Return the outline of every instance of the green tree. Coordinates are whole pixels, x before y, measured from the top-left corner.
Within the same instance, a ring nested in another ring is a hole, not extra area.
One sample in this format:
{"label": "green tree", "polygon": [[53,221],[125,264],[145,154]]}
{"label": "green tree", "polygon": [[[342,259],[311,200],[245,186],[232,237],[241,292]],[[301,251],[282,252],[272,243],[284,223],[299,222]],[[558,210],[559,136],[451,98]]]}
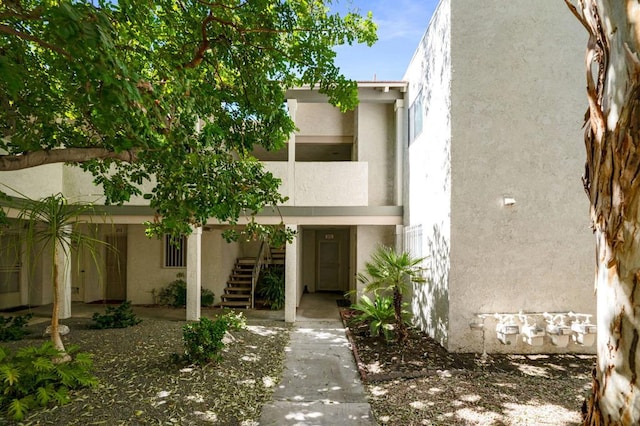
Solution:
{"label": "green tree", "polygon": [[65,362],[71,359],[67,354],[59,332],[59,321],[61,285],[59,272],[61,268],[69,266],[60,261],[60,254],[64,254],[67,259],[71,259],[71,252],[84,248],[93,258],[97,266],[97,248],[101,245],[111,249],[106,243],[78,229],[79,224],[89,224],[83,217],[93,217],[94,212],[92,206],[88,204],[81,204],[69,203],[62,194],[55,194],[40,200],[32,200],[25,196],[19,200],[15,200],[9,205],[19,211],[17,218],[25,223],[24,238],[26,242],[26,247],[32,260],[37,260],[43,258],[51,262],[51,281],[53,288],[53,302],[51,322],[51,340],[54,346],[61,354],[57,361]]}
{"label": "green tree", "polygon": [[252,215],[264,206],[283,202],[277,191],[279,181],[249,155],[255,144],[274,150],[283,147],[294,126],[284,106],[286,89],[304,85],[316,86],[335,105],[346,111],[357,104],[357,83],[345,79],[334,64],[334,46],[349,43],[373,43],[376,38],[373,19],[349,12],[342,17],[329,11],[330,0],[148,0],[13,0],[0,2],[0,148],[0,172],[59,162],[77,165],[93,174],[95,182],[104,188],[105,204],[120,204],[141,193],[141,183],[153,179],[153,190],[144,194],[159,218],[148,225],[148,232],[157,235],[170,231],[177,235],[190,233],[189,224],[201,225],[211,217],[234,224],[245,211]]}
{"label": "green tree", "polygon": [[407,329],[402,313],[403,295],[410,291],[413,283],[425,283],[424,269],[421,265],[425,258],[415,258],[406,252],[398,253],[392,248],[384,246],[378,246],[376,250],[372,255],[370,261],[365,263],[365,273],[358,273],[358,280],[365,285],[364,291],[376,293],[380,291],[392,292],[395,322],[395,333],[399,343],[404,343],[408,335]]}
{"label": "green tree", "polygon": [[590,201],[590,214],[596,242],[597,340],[597,360],[591,395],[586,404],[584,423],[590,425],[610,424],[615,425],[640,424],[640,385],[638,378],[640,363],[640,312],[638,305],[640,274],[640,190],[640,62],[640,3],[608,0],[579,0],[576,7],[570,0],[564,0],[588,32],[589,38],[586,56],[586,82],[588,106],[585,136],[586,164],[583,178],[584,188]]}

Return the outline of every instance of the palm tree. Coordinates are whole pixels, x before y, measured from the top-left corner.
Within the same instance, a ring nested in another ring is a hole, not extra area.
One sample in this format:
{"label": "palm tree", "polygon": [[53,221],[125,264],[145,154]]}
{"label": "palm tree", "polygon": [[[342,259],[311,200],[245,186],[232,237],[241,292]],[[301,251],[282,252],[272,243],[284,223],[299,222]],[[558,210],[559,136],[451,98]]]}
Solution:
{"label": "palm tree", "polygon": [[409,291],[412,283],[422,283],[427,282],[423,275],[424,269],[421,265],[425,258],[415,258],[407,252],[397,253],[394,249],[380,245],[371,256],[371,260],[365,264],[365,273],[358,273],[358,280],[365,285],[365,292],[391,291],[393,295],[393,301],[395,317],[395,325],[397,341],[402,344],[406,341],[408,334],[406,324],[402,317],[402,303],[403,295]]}
{"label": "palm tree", "polygon": [[[89,253],[97,265],[97,245],[107,245],[107,243],[78,230],[77,225],[90,222],[81,216],[91,217],[94,210],[92,204],[69,203],[65,197],[61,194],[52,195],[39,200],[33,200],[21,194],[22,199],[13,199],[9,204],[18,210],[17,219],[25,221],[25,232],[24,237],[28,251],[33,253],[33,258],[38,259],[44,256],[51,260],[52,268],[51,280],[53,287],[53,309],[51,321],[51,339],[56,349],[60,352],[60,357],[55,361],[64,362],[72,360],[66,351],[59,332],[59,314],[60,308],[59,291],[60,287],[58,271],[66,266],[60,263],[60,250],[66,259],[71,259],[71,251],[76,251],[82,248],[87,248]],[[47,255],[46,250],[51,250]]]}

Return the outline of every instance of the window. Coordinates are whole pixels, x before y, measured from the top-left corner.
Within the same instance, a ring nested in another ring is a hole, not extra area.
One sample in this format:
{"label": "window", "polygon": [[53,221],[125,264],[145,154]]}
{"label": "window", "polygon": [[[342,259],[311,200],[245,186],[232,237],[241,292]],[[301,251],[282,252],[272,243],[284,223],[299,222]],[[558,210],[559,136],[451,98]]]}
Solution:
{"label": "window", "polygon": [[182,268],[186,267],[186,237],[182,237],[176,238],[169,235],[165,235],[164,242],[164,267],[171,268]]}
{"label": "window", "polygon": [[422,225],[415,225],[413,226],[405,226],[404,233],[404,239],[403,243],[404,247],[404,251],[408,252],[412,257],[417,258],[423,258],[423,238]]}
{"label": "window", "polygon": [[423,94],[421,89],[411,106],[410,105],[409,112],[409,143],[411,143],[422,133],[423,123]]}

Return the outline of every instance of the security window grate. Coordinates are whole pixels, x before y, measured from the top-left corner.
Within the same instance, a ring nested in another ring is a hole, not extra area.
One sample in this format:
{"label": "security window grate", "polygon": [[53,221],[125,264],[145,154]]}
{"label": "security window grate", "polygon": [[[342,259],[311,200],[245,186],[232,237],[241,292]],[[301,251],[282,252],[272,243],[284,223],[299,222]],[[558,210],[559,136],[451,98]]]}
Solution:
{"label": "security window grate", "polygon": [[164,266],[168,268],[182,268],[186,267],[186,237],[182,237],[176,238],[169,235],[165,235],[164,242]]}

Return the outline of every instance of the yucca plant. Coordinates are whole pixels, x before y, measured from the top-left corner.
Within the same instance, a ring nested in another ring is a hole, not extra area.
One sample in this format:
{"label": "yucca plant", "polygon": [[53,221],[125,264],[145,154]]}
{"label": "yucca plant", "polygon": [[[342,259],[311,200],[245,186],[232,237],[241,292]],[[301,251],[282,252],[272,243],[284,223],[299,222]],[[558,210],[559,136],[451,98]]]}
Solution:
{"label": "yucca plant", "polygon": [[412,256],[407,252],[397,253],[394,249],[384,246],[378,246],[372,256],[370,261],[365,263],[365,273],[358,273],[358,280],[365,285],[364,291],[376,294],[383,292],[392,292],[395,326],[395,332],[398,342],[402,344],[406,341],[408,334],[406,324],[403,318],[403,297],[411,288],[412,283],[422,283],[426,282],[422,265],[424,258],[417,258]]}
{"label": "yucca plant", "polygon": [[60,304],[59,295],[60,287],[58,271],[66,266],[60,262],[60,252],[67,259],[71,259],[71,252],[84,247],[97,265],[97,247],[101,245],[110,248],[107,243],[97,238],[79,231],[77,225],[90,223],[82,217],[93,217],[95,213],[93,204],[71,203],[60,193],[37,200],[31,199],[23,194],[19,194],[23,199],[12,199],[8,204],[19,211],[17,218],[25,222],[25,231],[23,235],[26,241],[27,248],[33,259],[37,260],[44,256],[51,261],[52,268],[51,279],[53,290],[53,309],[51,323],[51,339],[55,348],[59,353],[58,362],[70,361],[70,357],[66,353],[58,330]]}

